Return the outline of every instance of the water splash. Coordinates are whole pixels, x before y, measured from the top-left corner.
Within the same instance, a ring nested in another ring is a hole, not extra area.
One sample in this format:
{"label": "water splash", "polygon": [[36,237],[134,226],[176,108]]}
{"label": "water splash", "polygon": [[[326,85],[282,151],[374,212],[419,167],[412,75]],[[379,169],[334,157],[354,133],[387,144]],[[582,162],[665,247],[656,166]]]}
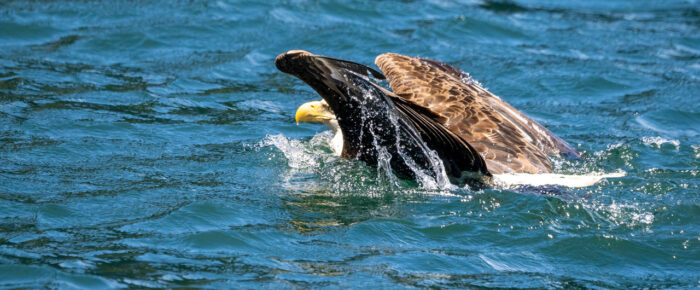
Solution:
{"label": "water splash", "polygon": [[462,82],[468,85],[474,85],[479,87],[485,90],[487,90],[487,89],[483,87],[482,83],[481,83],[470,75],[470,74],[466,72],[462,72],[461,79]]}
{"label": "water splash", "polygon": [[[444,164],[435,151],[426,147],[425,145],[424,154],[426,155],[431,166],[427,169],[421,169],[409,154],[408,154],[400,144],[401,138],[399,122],[406,122],[397,117],[396,111],[390,111],[389,118],[394,127],[396,141],[394,145],[396,147],[399,154],[413,172],[418,182],[424,187],[430,189],[453,189],[456,187],[450,183]],[[413,136],[420,136],[412,126],[405,125]],[[426,170],[432,171],[432,175],[430,172],[426,172]]]}
{"label": "water splash", "polygon": [[269,146],[273,146],[280,150],[284,155],[288,162],[288,166],[292,168],[310,168],[317,167],[321,161],[322,155],[318,154],[318,150],[314,150],[315,145],[327,144],[330,141],[329,134],[320,134],[315,136],[309,143],[310,146],[306,146],[302,141],[293,139],[287,139],[283,134],[278,134],[276,135],[267,135],[259,144],[260,147]]}
{"label": "water splash", "polygon": [[[394,141],[394,146],[399,156],[406,165],[412,171],[413,175],[422,188],[434,190],[437,189],[447,190],[456,188],[450,182],[446,170],[442,161],[436,152],[427,147],[420,137],[419,133],[403,119],[399,118],[397,110],[392,104],[385,103],[382,111],[388,115],[388,118],[393,128],[388,128],[393,133]],[[392,158],[387,149],[380,145],[376,140],[381,138],[387,128],[377,128],[370,120],[377,117],[380,111],[369,111],[366,106],[369,101],[373,101],[376,97],[370,90],[363,90],[363,95],[361,99],[354,97],[363,105],[361,108],[361,118],[362,122],[368,122],[370,131],[362,134],[371,134],[375,137],[373,144],[374,148],[378,153],[378,161],[379,165],[389,165]],[[429,168],[421,168],[413,157],[402,144],[403,137],[401,130],[401,125],[409,131],[410,136],[416,138],[420,144],[423,155],[427,157],[429,164]],[[383,170],[390,180],[395,180],[396,177],[391,170]]]}
{"label": "water splash", "polygon": [[630,204],[617,202],[613,200],[609,203],[601,201],[587,201],[581,202],[581,206],[588,210],[593,217],[603,219],[615,226],[621,226],[632,227],[642,225],[649,225],[653,223],[655,219],[652,212],[645,210],[643,206],[637,203]]}
{"label": "water splash", "polygon": [[375,142],[375,146],[377,150],[377,157],[378,161],[377,168],[377,180],[381,180],[385,179],[387,183],[393,185],[397,187],[399,186],[398,179],[394,174],[390,164],[392,156],[387,150],[386,148],[378,146]]}
{"label": "water splash", "polygon": [[[339,158],[333,154],[328,144],[332,138],[332,131],[325,131],[315,134],[309,141],[297,140],[288,138],[282,134],[268,135],[254,146],[258,150],[265,148],[274,148],[282,154],[289,168],[281,174],[282,187],[294,192],[309,193],[321,193],[335,195],[345,195],[380,196],[386,194],[400,193],[405,196],[409,195],[458,197],[462,197],[459,187],[449,184],[448,188],[433,187],[430,183],[426,186],[420,183],[398,178],[394,173],[390,165],[391,156],[386,149],[380,147],[378,152],[381,157],[378,166],[374,168],[367,166],[363,163]],[[426,175],[426,179],[431,178]]]}
{"label": "water splash", "polygon": [[668,144],[672,145],[675,149],[675,150],[679,150],[680,148],[680,142],[679,140],[671,139],[667,139],[660,137],[656,136],[658,137],[643,137],[642,140],[643,143],[653,148],[662,148],[664,144]]}

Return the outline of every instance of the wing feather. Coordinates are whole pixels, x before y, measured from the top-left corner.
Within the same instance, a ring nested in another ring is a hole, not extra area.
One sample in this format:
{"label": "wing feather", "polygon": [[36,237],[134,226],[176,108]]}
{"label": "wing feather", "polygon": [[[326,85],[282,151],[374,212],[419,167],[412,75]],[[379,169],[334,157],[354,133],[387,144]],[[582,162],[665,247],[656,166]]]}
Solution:
{"label": "wing feather", "polygon": [[563,153],[577,157],[579,153],[569,145],[542,126],[498,97],[483,88],[466,73],[446,64],[432,60],[387,53],[377,57],[375,62],[388,79],[393,92],[401,98],[427,109],[439,116],[436,120],[452,132],[462,138],[483,156],[490,172],[494,174],[514,172],[547,173],[552,172],[552,167],[547,155],[556,155]]}
{"label": "wing feather", "polygon": [[446,171],[453,176],[460,176],[463,171],[479,171],[485,175],[489,175],[488,169],[483,159],[475,149],[468,143],[460,137],[448,130],[441,124],[431,117],[431,113],[427,113],[424,109],[393,95],[392,100],[396,107],[405,117],[418,131],[426,145],[437,153],[443,161]]}

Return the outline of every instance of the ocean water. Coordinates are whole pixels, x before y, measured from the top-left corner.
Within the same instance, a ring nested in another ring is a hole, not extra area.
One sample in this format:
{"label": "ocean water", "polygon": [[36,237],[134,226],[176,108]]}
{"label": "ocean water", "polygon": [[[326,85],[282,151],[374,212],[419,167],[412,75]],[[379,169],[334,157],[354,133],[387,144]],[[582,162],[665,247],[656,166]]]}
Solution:
{"label": "ocean water", "polygon": [[[0,6],[0,287],[102,288],[107,287],[314,288],[530,287],[535,288],[696,288],[700,284],[700,3],[693,1],[291,1],[155,1],[1,1]],[[627,175],[584,188],[539,188],[433,189],[389,176],[359,162],[334,158],[326,142],[331,136],[324,126],[293,123],[295,108],[319,96],[299,80],[275,70],[274,57],[293,48],[371,65],[377,54],[392,52],[441,60],[467,71],[492,91],[585,153],[581,160],[554,159],[556,173],[581,174],[624,171]]]}

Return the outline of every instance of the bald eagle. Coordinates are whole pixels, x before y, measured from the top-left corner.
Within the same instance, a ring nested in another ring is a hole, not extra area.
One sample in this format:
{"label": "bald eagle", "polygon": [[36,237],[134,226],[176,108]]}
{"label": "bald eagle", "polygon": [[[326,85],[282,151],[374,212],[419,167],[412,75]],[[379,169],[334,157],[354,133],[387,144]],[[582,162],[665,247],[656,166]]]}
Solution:
{"label": "bald eagle", "polygon": [[[382,162],[388,163],[399,177],[416,179],[418,174],[436,177],[442,172],[456,183],[498,175],[527,173],[538,174],[552,174],[552,165],[548,157],[563,154],[579,158],[579,153],[567,143],[533,120],[484,88],[466,73],[447,64],[432,60],[391,53],[382,54],[375,59],[375,63],[384,73],[354,62],[316,55],[300,50],[293,50],[279,55],[274,62],[280,71],[296,76],[314,89],[324,100],[302,104],[298,109],[295,118],[297,122],[323,123],[335,133],[330,145],[337,155],[347,158],[360,160],[375,166]],[[388,79],[391,92],[376,83],[372,79],[381,80]]]}

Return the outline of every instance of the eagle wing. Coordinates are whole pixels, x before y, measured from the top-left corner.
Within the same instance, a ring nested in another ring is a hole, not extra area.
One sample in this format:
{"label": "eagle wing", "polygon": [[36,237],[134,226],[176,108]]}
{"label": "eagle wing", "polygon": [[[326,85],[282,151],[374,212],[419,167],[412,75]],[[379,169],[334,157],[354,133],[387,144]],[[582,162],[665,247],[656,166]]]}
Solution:
{"label": "eagle wing", "polygon": [[370,80],[370,75],[378,79],[385,79],[382,74],[366,66],[350,61],[315,55],[305,51],[293,50],[278,56],[275,63],[279,70],[296,76],[312,87],[329,105],[335,114],[343,134],[343,157],[356,158],[373,165],[377,165],[378,152],[369,152],[378,150],[376,145],[381,144],[391,156],[389,160],[393,169],[403,175],[410,176],[412,171],[408,163],[413,163],[422,169],[432,166],[432,150],[436,153],[441,160],[448,175],[462,181],[468,180],[472,175],[462,175],[463,171],[478,172],[489,175],[485,162],[479,153],[458,135],[450,131],[439,122],[439,117],[426,109],[404,100]]}
{"label": "eagle wing", "polygon": [[504,101],[483,88],[466,73],[449,65],[432,60],[405,56],[387,52],[377,57],[375,63],[388,79],[393,92],[401,98],[433,112],[436,116],[435,120],[439,122],[452,132],[466,141],[485,159],[487,167],[492,174],[509,173],[552,173],[552,164],[546,155],[557,155],[563,153],[578,157],[578,152],[551,132]]}

